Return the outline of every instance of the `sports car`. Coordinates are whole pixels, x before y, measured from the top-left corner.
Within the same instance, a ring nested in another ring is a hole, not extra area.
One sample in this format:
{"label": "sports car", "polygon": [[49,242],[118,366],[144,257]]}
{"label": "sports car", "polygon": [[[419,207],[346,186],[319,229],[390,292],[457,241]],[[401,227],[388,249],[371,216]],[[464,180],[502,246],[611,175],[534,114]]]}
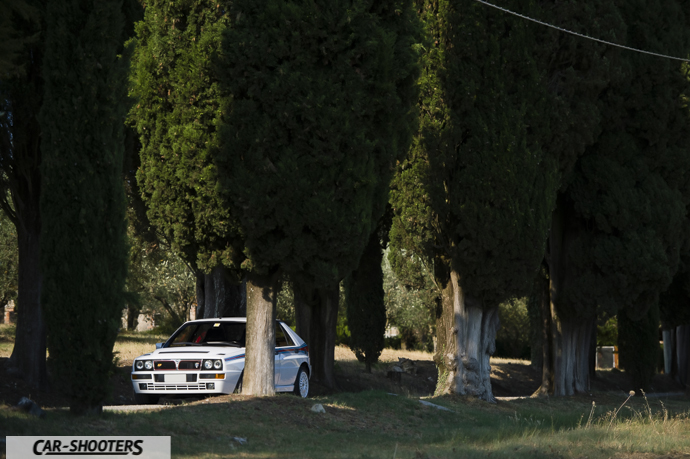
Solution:
{"label": "sports car", "polygon": [[[220,318],[189,321],[184,324],[164,343],[158,343],[155,351],[136,358],[133,363],[131,376],[136,402],[140,404],[157,403],[161,395],[208,395],[241,392],[245,357],[246,318]],[[283,321],[276,321],[275,364],[275,392],[293,392],[300,397],[308,397],[311,369],[307,344],[288,326]]]}

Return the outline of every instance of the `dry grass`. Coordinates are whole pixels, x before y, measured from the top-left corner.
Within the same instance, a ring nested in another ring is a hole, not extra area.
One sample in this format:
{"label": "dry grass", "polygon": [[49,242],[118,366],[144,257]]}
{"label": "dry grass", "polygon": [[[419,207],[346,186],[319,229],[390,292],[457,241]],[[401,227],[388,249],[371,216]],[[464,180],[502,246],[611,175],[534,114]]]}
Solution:
{"label": "dry grass", "polygon": [[[427,361],[433,361],[433,355],[434,354],[420,351],[410,351],[402,350],[384,349],[379,359],[380,363],[397,362],[399,358],[404,358],[412,360]],[[357,360],[353,351],[348,346],[340,345],[335,347],[335,360],[340,362],[355,361]]]}
{"label": "dry grass", "polygon": [[163,342],[168,338],[168,336],[133,333],[120,333],[114,347],[115,354],[121,364],[130,363],[137,357],[155,350],[156,343]]}

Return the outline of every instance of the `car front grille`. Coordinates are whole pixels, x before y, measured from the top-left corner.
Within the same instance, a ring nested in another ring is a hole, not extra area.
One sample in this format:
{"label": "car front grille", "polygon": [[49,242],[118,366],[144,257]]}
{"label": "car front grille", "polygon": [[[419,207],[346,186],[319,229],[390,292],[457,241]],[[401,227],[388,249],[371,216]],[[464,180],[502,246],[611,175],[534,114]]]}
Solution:
{"label": "car front grille", "polygon": [[156,384],[149,383],[147,386],[147,390],[154,391],[185,391],[202,390],[206,390],[206,384]]}
{"label": "car front grille", "polygon": [[154,360],[154,370],[199,370],[201,366],[201,360],[180,360],[176,365],[176,362],[172,360]]}

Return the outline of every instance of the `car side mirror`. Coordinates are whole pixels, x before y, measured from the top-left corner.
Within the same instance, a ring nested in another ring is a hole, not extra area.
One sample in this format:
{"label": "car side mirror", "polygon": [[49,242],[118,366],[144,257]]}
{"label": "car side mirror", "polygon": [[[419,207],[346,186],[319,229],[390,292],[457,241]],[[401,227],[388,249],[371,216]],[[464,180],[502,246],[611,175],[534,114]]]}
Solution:
{"label": "car side mirror", "polygon": [[156,343],[156,349],[158,349],[162,348],[164,344],[163,342],[158,342],[160,343]]}

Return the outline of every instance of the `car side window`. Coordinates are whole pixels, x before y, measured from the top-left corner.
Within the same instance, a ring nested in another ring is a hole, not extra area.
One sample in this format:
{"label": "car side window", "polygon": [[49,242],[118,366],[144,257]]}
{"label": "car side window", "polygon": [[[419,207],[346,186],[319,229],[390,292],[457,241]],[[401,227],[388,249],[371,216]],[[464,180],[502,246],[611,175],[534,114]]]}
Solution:
{"label": "car side window", "polygon": [[275,333],[276,338],[276,342],[275,347],[282,347],[294,345],[288,334],[287,335],[284,331],[281,324],[277,323]]}

